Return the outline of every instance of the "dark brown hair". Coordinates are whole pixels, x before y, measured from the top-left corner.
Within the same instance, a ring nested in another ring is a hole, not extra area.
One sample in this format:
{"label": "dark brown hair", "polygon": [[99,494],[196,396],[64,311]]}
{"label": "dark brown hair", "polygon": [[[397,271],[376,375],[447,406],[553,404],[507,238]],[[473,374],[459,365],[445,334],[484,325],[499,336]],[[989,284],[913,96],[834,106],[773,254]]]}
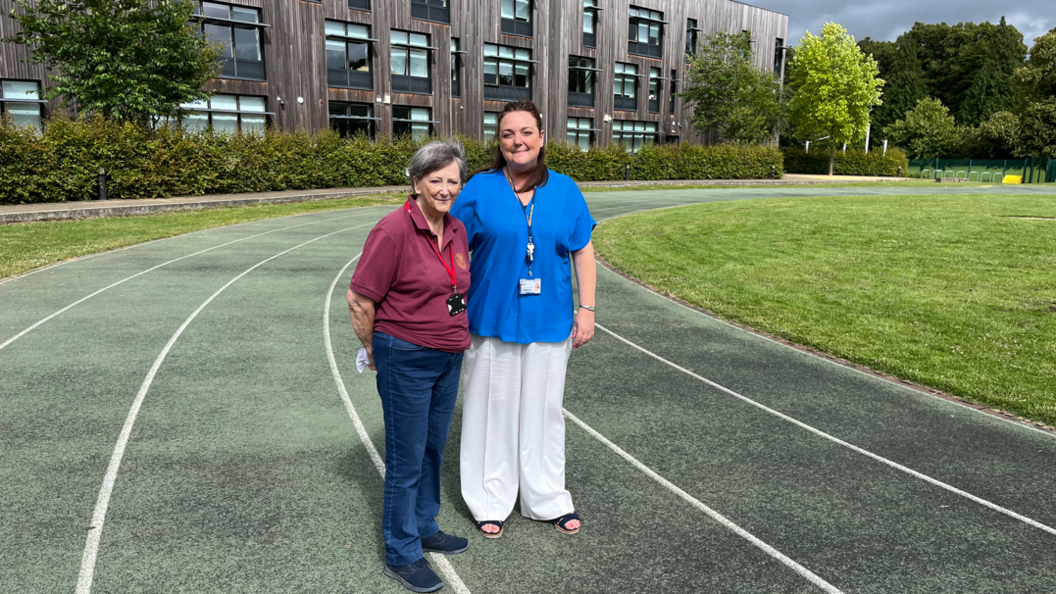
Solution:
{"label": "dark brown hair", "polygon": [[[542,116],[536,105],[531,101],[508,102],[498,116],[496,128],[497,137],[501,136],[502,122],[505,115],[514,112],[526,112],[531,114],[534,118],[540,131],[543,130]],[[545,144],[540,146],[536,169],[530,173],[519,191],[522,192],[546,185],[548,178],[548,171],[545,161]],[[499,146],[497,146],[495,159],[490,167],[480,172],[501,172],[507,163]]]}

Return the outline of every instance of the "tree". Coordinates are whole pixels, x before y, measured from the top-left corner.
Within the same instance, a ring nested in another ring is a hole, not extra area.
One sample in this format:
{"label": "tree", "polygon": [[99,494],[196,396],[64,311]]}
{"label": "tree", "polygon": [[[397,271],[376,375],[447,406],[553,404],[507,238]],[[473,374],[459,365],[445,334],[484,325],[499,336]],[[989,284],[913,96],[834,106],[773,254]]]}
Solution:
{"label": "tree", "polygon": [[1056,95],[1056,27],[1047,33],[1035,39],[1035,43],[1030,52],[1030,56],[1024,67],[1017,69],[1014,75],[1013,79],[1022,90],[1026,101],[1031,102],[1043,100]]}
{"label": "tree", "polygon": [[1020,118],[1015,114],[1004,110],[991,115],[989,119],[973,129],[967,129],[962,140],[961,157],[988,159],[1007,159],[1019,156],[1020,138]]}
{"label": "tree", "polygon": [[791,65],[795,85],[790,103],[792,121],[800,138],[811,139],[826,135],[830,136],[830,154],[829,175],[833,174],[836,143],[849,143],[864,138],[872,108],[881,104],[880,90],[885,81],[879,79],[876,61],[863,53],[843,27],[828,22],[822,29],[820,37],[807,32],[796,48],[795,60]]}
{"label": "tree", "polygon": [[757,144],[770,140],[786,118],[786,108],[779,79],[772,73],[760,71],[752,63],[751,32],[736,34],[720,32],[708,38],[696,55],[691,57],[684,90],[681,95],[686,102],[693,104],[692,124],[702,133],[717,128],[724,138],[740,144]]}
{"label": "tree", "polygon": [[958,128],[954,118],[949,115],[949,110],[938,99],[926,98],[919,101],[914,109],[906,113],[905,118],[897,121],[886,129],[885,133],[894,145],[905,150],[909,158],[937,158],[948,157],[957,150],[962,133]]}
{"label": "tree", "polygon": [[209,95],[199,89],[219,72],[220,46],[211,44],[189,24],[195,2],[177,0],[14,0],[21,11],[12,11],[12,16],[21,26],[21,31],[3,40],[30,46],[33,52],[31,62],[45,65],[53,82],[43,92],[44,98],[62,97],[62,107],[74,105],[81,111],[98,113],[105,117],[146,123],[176,113],[181,103],[204,99]]}
{"label": "tree", "polygon": [[1056,158],[1056,97],[1050,97],[1043,100],[1030,103],[1023,112],[1020,121],[1020,156],[1042,156],[1050,158]]}
{"label": "tree", "polygon": [[873,129],[879,132],[897,120],[905,117],[905,113],[915,107],[919,101],[927,96],[927,89],[921,64],[918,55],[920,49],[903,35],[894,42],[875,42],[871,44],[858,43],[865,53],[872,51],[872,55],[878,62],[879,73],[885,82],[882,103],[873,111],[872,122]]}

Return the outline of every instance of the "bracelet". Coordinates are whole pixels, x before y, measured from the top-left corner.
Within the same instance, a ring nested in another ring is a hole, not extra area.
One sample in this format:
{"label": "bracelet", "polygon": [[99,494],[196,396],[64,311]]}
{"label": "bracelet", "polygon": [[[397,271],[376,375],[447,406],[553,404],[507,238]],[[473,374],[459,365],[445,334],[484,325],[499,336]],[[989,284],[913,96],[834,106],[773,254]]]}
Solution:
{"label": "bracelet", "polygon": [[585,309],[592,312],[595,312],[595,307],[593,306],[580,305],[579,308]]}

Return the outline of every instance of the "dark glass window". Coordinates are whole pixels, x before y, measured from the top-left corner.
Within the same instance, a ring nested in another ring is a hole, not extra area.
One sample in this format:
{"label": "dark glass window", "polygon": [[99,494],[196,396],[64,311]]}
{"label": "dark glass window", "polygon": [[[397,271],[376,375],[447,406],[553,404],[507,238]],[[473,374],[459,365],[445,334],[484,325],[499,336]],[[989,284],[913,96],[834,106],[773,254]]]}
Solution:
{"label": "dark glass window", "polygon": [[450,43],[451,57],[451,91],[452,97],[461,97],[461,52],[459,48],[460,42],[458,38],[452,38]]}
{"label": "dark glass window", "polygon": [[203,1],[196,5],[193,13],[196,20],[200,21],[201,30],[211,42],[218,42],[223,45],[223,52],[218,61],[223,65],[219,78],[232,78],[256,80],[266,80],[262,34],[262,30],[266,27],[261,21],[261,9],[234,6]]}
{"label": "dark glass window", "polygon": [[649,86],[648,109],[649,113],[660,113],[660,96],[662,91],[661,70],[657,68],[650,68],[649,81]]}
{"label": "dark glass window", "polygon": [[431,94],[431,51],[436,48],[429,47],[429,36],[424,34],[393,30],[391,34],[391,70],[393,91],[400,92],[422,94]]}
{"label": "dark glass window", "polygon": [[595,60],[591,58],[574,56],[570,56],[569,69],[569,87],[568,106],[593,108],[595,104],[594,95],[596,76]]}
{"label": "dark glass window", "polygon": [[698,41],[698,34],[702,30],[698,28],[696,19],[687,19],[686,44],[685,51],[686,55],[695,55]]}
{"label": "dark glass window", "polygon": [[630,9],[629,30],[629,53],[639,55],[656,58],[661,58],[663,54],[662,46],[663,36],[663,13],[642,8],[632,7]]}
{"label": "dark glass window", "polygon": [[404,135],[409,135],[416,140],[428,138],[432,133],[431,108],[400,106],[393,106],[393,134],[397,136]]}
{"label": "dark glass window", "polygon": [[506,101],[531,100],[531,81],[532,71],[531,50],[490,44],[484,44],[484,75],[485,99]]}
{"label": "dark glass window", "polygon": [[658,143],[658,126],[656,122],[648,122],[622,121],[618,120],[613,122],[613,143],[622,143],[630,153],[637,153],[645,143]]}
{"label": "dark glass window", "polygon": [[450,13],[448,4],[448,0],[411,0],[411,15],[413,19],[449,24],[450,22]]}
{"label": "dark glass window", "polygon": [[180,122],[184,129],[190,131],[200,131],[211,127],[217,133],[235,134],[240,132],[244,134],[264,134],[267,122],[266,97],[213,94],[208,100],[191,103],[181,104],[180,108],[183,113]]}
{"label": "dark glass window", "polygon": [[374,105],[367,103],[357,103],[329,101],[329,120],[331,128],[337,131],[343,136],[351,137],[357,135],[364,135],[371,139],[375,139],[375,123],[378,119],[374,117]]}
{"label": "dark glass window", "polygon": [[568,118],[567,123],[567,127],[566,140],[569,145],[576,145],[583,151],[587,151],[593,143],[594,132],[593,127],[593,120],[589,118]]}
{"label": "dark glass window", "polygon": [[40,87],[38,81],[26,81],[4,80],[0,82],[0,118],[10,117],[13,125],[23,127],[31,127],[40,132],[42,128],[42,105],[47,102],[39,98]]}
{"label": "dark glass window", "polygon": [[615,67],[614,88],[615,102],[614,107],[616,110],[637,111],[638,66],[633,64],[628,64],[616,62]]}
{"label": "dark glass window", "polygon": [[670,89],[669,112],[671,114],[675,114],[675,104],[677,92],[677,71],[673,69],[671,70]]}
{"label": "dark glass window", "polygon": [[371,11],[371,4],[370,0],[348,0],[348,9],[355,9],[367,11]]}
{"label": "dark glass window", "polygon": [[775,38],[774,73],[780,77],[782,73],[784,65],[784,39],[780,38]]}
{"label": "dark glass window", "polygon": [[583,45],[586,47],[597,48],[597,42],[598,14],[599,9],[598,4],[598,0],[584,0],[584,5],[583,20],[584,24],[583,29]]}
{"label": "dark glass window", "polygon": [[370,26],[326,20],[325,24],[326,42],[327,86],[373,90],[374,86],[371,67],[372,59],[370,32]]}
{"label": "dark glass window", "polygon": [[529,37],[533,36],[532,23],[532,5],[531,0],[501,0],[501,29],[502,33]]}

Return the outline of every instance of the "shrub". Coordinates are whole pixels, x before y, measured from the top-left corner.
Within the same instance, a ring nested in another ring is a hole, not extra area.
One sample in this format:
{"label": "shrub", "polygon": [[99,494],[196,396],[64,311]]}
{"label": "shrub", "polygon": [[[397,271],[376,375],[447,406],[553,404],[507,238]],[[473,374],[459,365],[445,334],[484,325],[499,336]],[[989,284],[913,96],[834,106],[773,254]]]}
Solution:
{"label": "shrub", "polygon": [[[835,152],[834,175],[885,176],[896,176],[900,165],[904,174],[908,169],[908,161],[904,152],[896,148],[890,148],[885,156],[881,150],[874,150],[866,154],[863,149],[848,149],[845,154],[841,149]],[[809,153],[799,147],[783,149],[786,173],[819,174],[823,175],[828,173],[829,153],[827,149],[820,147]]]}

